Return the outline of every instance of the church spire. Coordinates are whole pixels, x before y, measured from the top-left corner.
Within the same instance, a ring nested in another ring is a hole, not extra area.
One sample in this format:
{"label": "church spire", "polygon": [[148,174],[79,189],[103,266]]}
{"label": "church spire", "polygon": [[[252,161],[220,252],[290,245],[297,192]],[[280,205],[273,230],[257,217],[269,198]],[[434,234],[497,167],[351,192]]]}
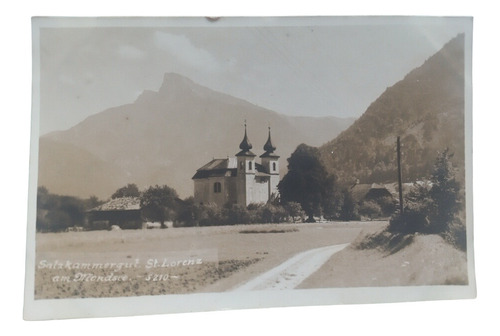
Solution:
{"label": "church spire", "polygon": [[245,120],[245,128],[244,137],[242,141],[239,146],[239,148],[242,150],[235,156],[255,156],[255,154],[250,151],[252,149],[252,145],[249,140],[247,135],[247,131],[246,122]]}
{"label": "church spire", "polygon": [[276,147],[272,144],[271,137],[271,129],[269,125],[268,130],[269,128],[269,133],[267,141],[264,146],[264,148],[263,148],[266,152],[267,153],[271,154],[272,153],[276,150]]}
{"label": "church spire", "polygon": [[252,145],[249,140],[247,135],[247,131],[246,122],[245,120],[245,128],[244,137],[241,143],[240,144],[239,148],[243,151],[249,151],[251,148],[252,150]]}
{"label": "church spire", "polygon": [[271,128],[269,125],[268,130],[268,138],[263,148],[265,152],[265,153],[260,156],[262,158],[267,158],[278,159],[279,157],[278,155],[274,153],[276,149],[276,147],[273,143],[271,139]]}

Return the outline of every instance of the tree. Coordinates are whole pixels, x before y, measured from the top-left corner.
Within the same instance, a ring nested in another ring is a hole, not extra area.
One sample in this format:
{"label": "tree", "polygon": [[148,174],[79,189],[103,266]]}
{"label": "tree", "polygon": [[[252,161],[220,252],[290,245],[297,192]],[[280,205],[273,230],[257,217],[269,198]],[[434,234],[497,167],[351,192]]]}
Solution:
{"label": "tree", "polygon": [[83,200],[85,209],[88,210],[92,209],[101,205],[104,203],[103,201],[99,200],[97,196],[93,195],[87,199]]}
{"label": "tree", "polygon": [[320,159],[320,154],[318,149],[304,144],[300,144],[288,159],[288,172],[281,181],[278,186],[280,193],[281,201],[285,203],[290,202],[299,202],[308,217],[308,221],[314,221],[314,214],[321,214],[321,210],[327,201],[327,196],[333,188],[333,180],[328,174]]}
{"label": "tree", "polygon": [[354,199],[350,190],[346,188],[342,192],[342,205],[340,209],[339,219],[347,221],[352,220],[359,220],[360,218],[358,211],[358,206]]}
{"label": "tree", "polygon": [[175,190],[165,185],[161,186],[156,185],[155,187],[150,187],[142,193],[141,200],[141,207],[146,218],[153,221],[159,221],[162,228],[165,228],[165,221],[174,219],[176,211],[176,200],[178,196]]}
{"label": "tree", "polygon": [[84,201],[78,198],[70,196],[64,196],[52,194],[44,187],[39,187],[37,195],[37,212],[36,227],[38,231],[45,232],[56,232],[63,231],[70,227],[79,226],[83,226],[85,219],[85,212]]}
{"label": "tree", "polygon": [[294,222],[302,220],[305,216],[305,212],[303,210],[301,205],[297,202],[289,202],[284,205],[285,208],[292,220]]}
{"label": "tree", "polygon": [[451,163],[452,154],[447,149],[437,155],[430,180],[430,184],[415,184],[411,191],[405,197],[405,205],[403,214],[399,214],[391,220],[390,230],[409,233],[413,232],[432,233],[436,233],[441,234],[449,232],[450,228],[456,220],[461,206],[460,199],[460,184],[456,179],[456,172]]}
{"label": "tree", "polygon": [[451,161],[452,155],[447,148],[441,153],[438,156],[434,165],[432,176],[431,178],[432,186],[429,193],[432,200],[431,220],[433,223],[433,229],[437,232],[445,232],[454,221],[460,208],[460,185],[456,178],[456,171],[453,167]]}
{"label": "tree", "polygon": [[140,192],[136,184],[126,184],[128,185],[118,189],[111,197],[113,199],[125,197],[140,197]]}

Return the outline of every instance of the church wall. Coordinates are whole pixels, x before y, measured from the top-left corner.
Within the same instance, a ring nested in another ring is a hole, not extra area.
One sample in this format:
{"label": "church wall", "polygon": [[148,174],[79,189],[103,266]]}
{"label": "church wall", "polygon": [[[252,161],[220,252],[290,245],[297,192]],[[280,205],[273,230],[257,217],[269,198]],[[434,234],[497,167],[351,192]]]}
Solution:
{"label": "church wall", "polygon": [[253,203],[266,203],[269,198],[269,189],[268,178],[258,177],[252,175],[247,177],[247,196],[246,205]]}
{"label": "church wall", "polygon": [[278,185],[280,180],[280,176],[278,175],[272,175],[270,176],[269,191],[269,195],[275,194],[279,194]]}
{"label": "church wall", "polygon": [[[200,179],[194,181],[194,198],[195,204],[207,204],[212,203],[216,204],[221,207],[225,205],[228,201],[234,200],[236,196],[236,183],[235,178],[229,177],[210,177],[212,178]],[[216,189],[219,191],[215,193],[214,187],[215,183],[220,183],[220,189]]]}

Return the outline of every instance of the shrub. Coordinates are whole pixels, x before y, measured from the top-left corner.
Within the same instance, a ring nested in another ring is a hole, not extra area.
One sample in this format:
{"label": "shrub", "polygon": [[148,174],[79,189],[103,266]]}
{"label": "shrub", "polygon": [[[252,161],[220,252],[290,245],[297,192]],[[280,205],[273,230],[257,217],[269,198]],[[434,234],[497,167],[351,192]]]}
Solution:
{"label": "shrub", "polygon": [[284,208],[282,207],[284,206],[269,204],[271,203],[267,203],[263,208],[262,206],[261,218],[261,222],[264,223],[278,223],[286,221],[288,214]]}
{"label": "shrub", "polygon": [[248,207],[246,207],[242,205],[234,204],[227,208],[226,214],[227,218],[226,220],[227,224],[246,224],[250,223],[250,214],[247,208]]}
{"label": "shrub", "polygon": [[382,215],[382,209],[380,205],[375,201],[373,200],[368,200],[362,202],[359,208],[359,213],[361,216],[365,216],[371,218],[371,219],[381,217]]}
{"label": "shrub", "polygon": [[395,199],[393,197],[389,196],[385,196],[377,199],[377,202],[381,208],[381,215],[384,216],[391,216],[396,211],[397,203]]}
{"label": "shrub", "polygon": [[85,202],[78,198],[70,196],[63,196],[49,193],[47,189],[43,187],[39,187],[37,197],[37,215],[36,226],[38,231],[45,232],[55,232],[64,231],[68,228],[77,226],[80,227],[84,225],[85,221]]}
{"label": "shrub", "polygon": [[434,169],[431,178],[430,184],[415,184],[412,189],[405,198],[404,214],[397,214],[391,219],[389,229],[393,232],[415,232],[441,234],[449,237],[459,245],[465,245],[459,242],[465,239],[465,227],[455,223],[461,222],[456,218],[460,209],[460,187],[455,178],[455,171],[452,166],[450,159],[453,156],[446,150],[439,154],[434,165]]}
{"label": "shrub", "polygon": [[200,207],[194,204],[194,197],[190,197],[185,199],[181,207],[179,207],[175,222],[174,223],[174,227],[187,227],[198,226],[200,217],[201,211]]}
{"label": "shrub", "polygon": [[462,220],[457,219],[450,225],[447,231],[444,236],[445,239],[459,250],[466,251],[467,246],[466,231],[466,226]]}
{"label": "shrub", "polygon": [[404,205],[405,205],[403,214],[397,213],[390,221],[389,231],[393,232],[412,233],[419,232],[428,232],[430,223],[429,217],[432,206],[432,200],[429,194],[429,186],[426,184],[415,184],[407,195],[406,194]]}
{"label": "shrub", "polygon": [[293,222],[300,221],[304,221],[306,214],[299,202],[289,202],[284,205],[284,208],[289,216]]}
{"label": "shrub", "polygon": [[221,225],[225,223],[223,214],[222,209],[215,204],[209,204],[200,206],[199,226],[208,226]]}
{"label": "shrub", "polygon": [[358,206],[359,205],[355,202],[351,192],[347,189],[342,190],[342,204],[340,208],[339,219],[347,221],[352,220],[359,220],[360,218]]}

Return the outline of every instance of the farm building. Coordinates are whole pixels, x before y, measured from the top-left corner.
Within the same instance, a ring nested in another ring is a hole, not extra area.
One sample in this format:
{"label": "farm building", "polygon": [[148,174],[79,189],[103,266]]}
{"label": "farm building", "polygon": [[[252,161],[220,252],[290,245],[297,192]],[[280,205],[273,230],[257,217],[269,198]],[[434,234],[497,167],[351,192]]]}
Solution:
{"label": "farm building", "polygon": [[351,193],[355,201],[359,203],[365,201],[371,200],[375,200],[386,197],[393,198],[393,196],[385,185],[373,183],[374,184],[356,184],[351,187]]}
{"label": "farm building", "polygon": [[110,201],[88,211],[88,223],[89,229],[109,229],[114,225],[119,227],[122,229],[135,229],[142,228],[143,224],[142,214],[139,197],[124,197],[110,200]]}
{"label": "farm building", "polygon": [[378,184],[356,184],[351,187],[351,194],[354,200],[360,207],[360,214],[373,218],[390,216],[395,210],[398,198],[393,195],[386,185]]}
{"label": "farm building", "polygon": [[247,135],[246,125],[243,139],[239,146],[240,150],[234,157],[222,159],[214,159],[198,169],[196,173],[193,177],[194,183],[194,196],[195,204],[215,204],[222,207],[227,204],[237,204],[246,206],[252,203],[266,203],[273,195],[278,193],[277,186],[279,182],[279,166],[278,162],[279,156],[274,153],[276,149],[271,140],[271,134],[270,127],[268,138],[263,148],[265,152],[260,156],[261,162],[259,163],[255,161],[256,155],[251,151],[252,146]]}

